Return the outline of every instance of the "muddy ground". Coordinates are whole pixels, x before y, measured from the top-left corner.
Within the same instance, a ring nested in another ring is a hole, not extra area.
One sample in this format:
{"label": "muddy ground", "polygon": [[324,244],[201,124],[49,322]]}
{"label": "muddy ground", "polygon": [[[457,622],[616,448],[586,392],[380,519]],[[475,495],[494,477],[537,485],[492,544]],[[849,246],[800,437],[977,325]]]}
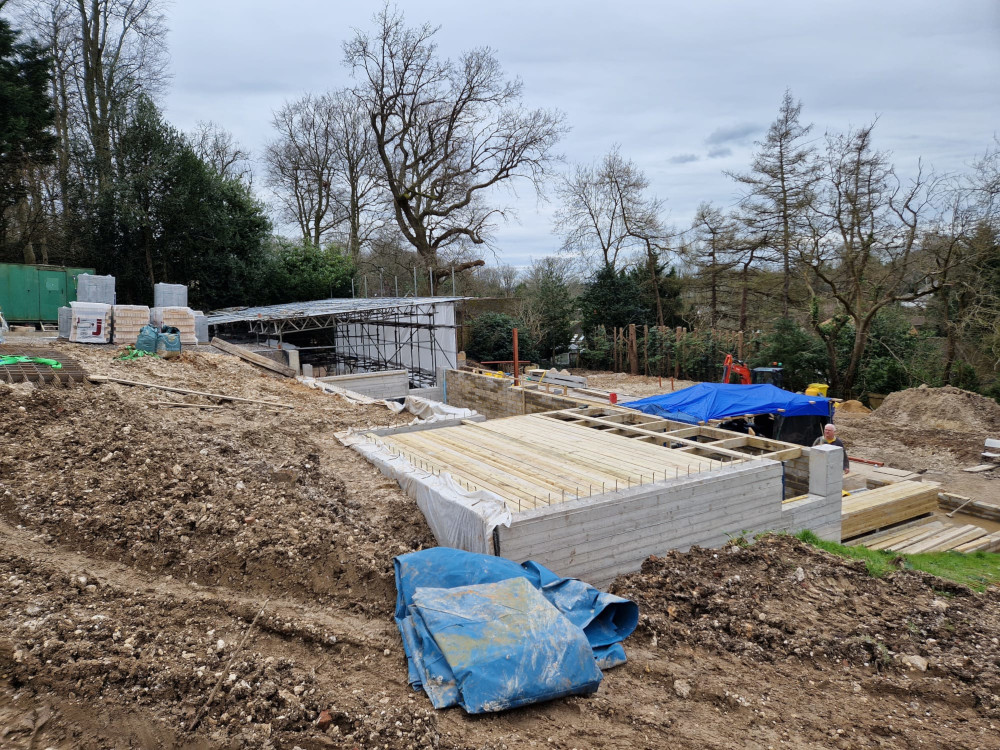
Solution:
{"label": "muddy ground", "polygon": [[891,467],[921,473],[924,479],[941,483],[943,489],[980,500],[1000,503],[1000,466],[990,471],[970,473],[963,469],[984,464],[981,456],[986,438],[1000,438],[1000,404],[980,395],[948,386],[943,388],[920,387],[890,394],[882,406],[869,414],[836,413],[835,422],[850,455],[882,462]]}
{"label": "muddy ground", "polygon": [[[149,402],[170,399],[209,404],[208,400],[112,384],[67,388],[0,385],[0,748],[488,748],[925,747],[980,748],[1000,746],[1000,600],[906,570],[875,581],[861,567],[781,538],[719,550],[666,555],[614,584],[615,591],[640,603],[640,629],[626,642],[629,664],[608,672],[599,692],[491,716],[467,717],[458,709],[438,712],[407,686],[404,654],[393,621],[392,556],[434,543],[413,501],[333,438],[340,429],[399,421],[383,407],[355,405],[267,374],[230,357],[200,351],[177,361],[114,362],[112,349],[59,345],[95,373],[280,402],[294,408],[236,403],[214,410],[158,407]],[[324,732],[316,724],[323,709],[333,720]]]}

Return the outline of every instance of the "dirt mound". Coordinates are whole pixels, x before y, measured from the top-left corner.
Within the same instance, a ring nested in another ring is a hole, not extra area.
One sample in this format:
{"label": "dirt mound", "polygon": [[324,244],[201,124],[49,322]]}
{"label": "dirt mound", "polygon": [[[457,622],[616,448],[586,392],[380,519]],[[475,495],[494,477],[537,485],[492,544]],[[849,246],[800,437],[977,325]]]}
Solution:
{"label": "dirt mound", "polygon": [[873,412],[873,418],[883,422],[923,429],[951,430],[958,432],[991,432],[1000,431],[1000,404],[981,395],[950,386],[935,388],[921,387],[889,394],[879,408]]}
{"label": "dirt mound", "polygon": [[837,413],[860,414],[869,414],[872,410],[866,407],[859,400],[848,400],[841,403],[837,406]]}
{"label": "dirt mound", "polygon": [[[90,387],[0,386],[0,748],[179,747],[217,749],[456,748],[467,750],[673,747],[682,750],[749,747],[991,747],[1000,715],[1000,592],[978,593],[904,570],[884,580],[871,579],[861,564],[834,558],[784,536],[749,545],[664,555],[618,581],[614,590],[640,604],[641,626],[626,643],[628,663],[606,673],[599,692],[483,717],[433,710],[424,696],[409,689],[403,649],[393,621],[393,556],[434,542],[414,502],[333,436],[346,426],[383,425],[394,417],[381,407],[354,405],[259,371],[235,359],[197,351],[175,361],[113,362],[111,348],[69,347],[91,372],[287,403],[291,410],[239,403],[208,411],[156,407],[149,402],[182,397],[112,384]],[[928,441],[934,434],[847,415],[879,447],[890,432]],[[900,658],[927,659],[926,672],[905,666]]]}

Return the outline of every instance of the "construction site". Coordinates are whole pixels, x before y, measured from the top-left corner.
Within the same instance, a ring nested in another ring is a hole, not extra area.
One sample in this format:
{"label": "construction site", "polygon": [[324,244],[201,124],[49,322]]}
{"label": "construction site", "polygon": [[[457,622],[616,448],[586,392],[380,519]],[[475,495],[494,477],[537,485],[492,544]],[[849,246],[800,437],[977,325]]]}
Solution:
{"label": "construction site", "polygon": [[[0,352],[12,360],[0,369],[0,597],[0,748],[355,748],[918,747],[1000,747],[1000,598],[994,584],[982,591],[902,566],[881,578],[870,575],[863,561],[831,555],[792,536],[806,530],[822,540],[904,553],[1000,551],[1000,467],[988,449],[1000,432],[1000,405],[954,387],[895,392],[875,411],[843,404],[832,418],[852,460],[845,474],[842,450],[723,429],[724,420],[678,421],[623,405],[640,396],[681,391],[690,384],[624,375],[515,369],[512,375],[466,366],[456,335],[456,298],[389,298],[224,311],[206,316],[211,336],[170,358],[126,356],[115,341],[82,346],[47,333],[11,333]],[[439,546],[540,565],[636,603],[639,615],[624,664],[607,672],[599,691],[478,716],[435,708],[408,684],[406,655],[392,615],[397,603],[394,557]]]}

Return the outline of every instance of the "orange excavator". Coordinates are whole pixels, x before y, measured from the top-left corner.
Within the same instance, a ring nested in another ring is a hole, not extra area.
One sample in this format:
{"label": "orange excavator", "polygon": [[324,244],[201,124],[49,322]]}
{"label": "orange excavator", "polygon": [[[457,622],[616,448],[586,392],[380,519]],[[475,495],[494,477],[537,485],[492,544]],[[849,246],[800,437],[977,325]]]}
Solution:
{"label": "orange excavator", "polygon": [[722,383],[733,383],[732,377],[737,376],[736,383],[745,385],[756,384],[771,384],[781,388],[783,384],[783,368],[779,362],[774,362],[770,367],[759,367],[751,369],[743,362],[734,358],[731,354],[727,354],[724,361]]}

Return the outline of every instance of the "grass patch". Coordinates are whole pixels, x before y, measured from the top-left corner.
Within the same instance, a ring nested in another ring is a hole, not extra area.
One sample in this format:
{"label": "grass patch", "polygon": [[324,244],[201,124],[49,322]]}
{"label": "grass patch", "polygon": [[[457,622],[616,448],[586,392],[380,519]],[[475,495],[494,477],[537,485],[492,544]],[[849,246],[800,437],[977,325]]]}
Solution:
{"label": "grass patch", "polygon": [[879,578],[900,567],[898,560],[903,559],[903,568],[923,571],[945,579],[959,583],[981,592],[991,585],[1000,583],[1000,553],[975,552],[971,553],[961,553],[952,551],[915,554],[904,554],[883,550],[872,550],[862,546],[848,546],[823,540],[810,531],[802,531],[794,536],[802,541],[836,555],[844,557],[863,560],[870,575]]}

